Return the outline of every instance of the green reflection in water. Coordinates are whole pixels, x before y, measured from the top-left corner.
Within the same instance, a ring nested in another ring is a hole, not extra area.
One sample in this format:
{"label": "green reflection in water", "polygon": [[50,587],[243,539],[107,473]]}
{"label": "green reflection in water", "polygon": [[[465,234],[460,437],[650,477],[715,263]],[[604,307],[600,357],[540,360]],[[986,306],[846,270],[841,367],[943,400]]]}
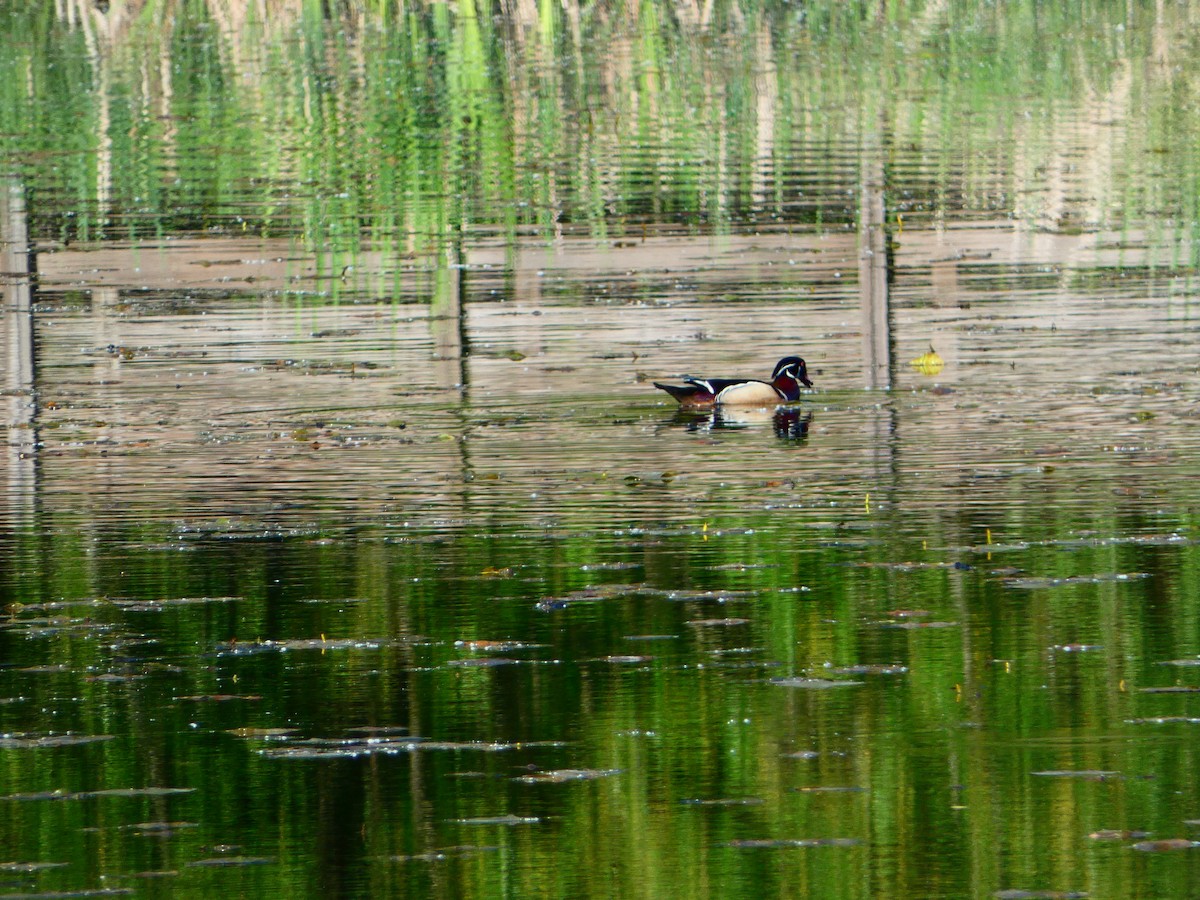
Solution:
{"label": "green reflection in water", "polygon": [[997,214],[1063,230],[1171,219],[1190,235],[1196,211],[1194,161],[1180,137],[1195,131],[1190,105],[1175,102],[1191,71],[1185,13],[1154,5],[928,4],[713,4],[700,9],[656,3],[551,7],[516,4],[511,18],[466,1],[377,14],[347,9],[328,19],[312,4],[289,6],[264,23],[250,6],[231,15],[201,3],[114,4],[106,14],[80,7],[74,27],[51,14],[49,4],[5,4],[6,32],[30,36],[1,49],[3,150],[30,183],[38,237],[83,240],[209,230],[295,236],[311,249],[334,254],[336,272],[368,244],[396,256],[434,252],[467,227],[510,236],[522,228],[550,237],[566,227],[597,235],[633,235],[663,224],[722,229],[854,221],[859,150],[877,140],[888,156],[889,208],[912,222]]}
{"label": "green reflection in water", "polygon": [[[1157,665],[1195,650],[1189,597],[1197,561],[1191,541],[1130,530],[1122,540],[1053,540],[1032,546],[968,544],[923,550],[878,528],[855,532],[758,520],[756,530],[623,536],[411,534],[400,544],[362,533],[356,541],[277,538],[249,543],[162,533],[156,550],[135,534],[107,533],[101,558],[63,541],[9,553],[27,574],[3,581],[11,616],[0,633],[7,695],[0,711],[3,734],[111,736],[106,742],[0,748],[6,766],[3,837],[15,859],[110,860],[97,874],[169,869],[174,890],[316,890],[438,892],[445,876],[465,895],[490,895],[506,876],[515,895],[548,890],[676,894],[679,881],[708,880],[702,895],[749,891],[759,881],[838,896],[966,896],[1010,885],[1056,885],[1108,893],[1147,876],[1140,855],[1087,835],[1110,828],[1175,836],[1192,813],[1192,724],[1145,721],[1189,714],[1188,695],[1144,693],[1141,688],[1195,684],[1191,669]],[[72,603],[34,603],[41,567],[67,578],[51,589]],[[90,877],[74,867],[38,874],[37,884],[77,888]],[[186,787],[190,794],[120,797],[94,791]],[[1170,893],[1180,863],[1160,866],[1156,890]],[[520,776],[583,769],[563,785]],[[67,794],[58,800],[19,797],[44,790]]]}

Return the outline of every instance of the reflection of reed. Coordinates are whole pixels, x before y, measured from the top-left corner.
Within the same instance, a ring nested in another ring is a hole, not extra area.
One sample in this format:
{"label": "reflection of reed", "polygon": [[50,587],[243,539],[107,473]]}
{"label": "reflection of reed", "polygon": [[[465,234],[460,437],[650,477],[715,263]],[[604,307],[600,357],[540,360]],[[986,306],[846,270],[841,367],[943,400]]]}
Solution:
{"label": "reflection of reed", "polygon": [[[182,208],[229,209],[256,231],[302,233],[312,246],[353,254],[366,241],[437,257],[455,221],[507,230],[530,224],[559,237],[568,223],[604,230],[646,220],[691,217],[716,223],[766,217],[781,223],[846,220],[845,194],[855,180],[839,159],[839,143],[856,153],[881,90],[895,110],[891,145],[937,155],[911,182],[942,217],[968,196],[1002,193],[1021,218],[1055,230],[1112,216],[1127,159],[1142,158],[1155,137],[1128,129],[1136,99],[1171,102],[1155,90],[1182,67],[1164,62],[1190,23],[1162,5],[1144,26],[1155,66],[1142,70],[1128,54],[1139,38],[1089,48],[1099,58],[1089,67],[1064,66],[1071,78],[1037,85],[1007,144],[979,123],[995,117],[1005,87],[967,82],[948,103],[928,95],[930,85],[956,79],[939,70],[873,59],[854,77],[832,63],[870,52],[894,28],[935,43],[952,13],[949,3],[928,3],[860,20],[818,3],[811,17],[828,16],[825,28],[811,28],[767,4],[752,11],[706,0],[650,0],[625,6],[508,0],[491,3],[315,4],[292,0],[229,0],[97,3],[92,0],[59,0],[58,15],[83,33],[95,76],[86,90],[96,115],[81,117],[75,141],[100,146],[99,176],[74,177],[71,184],[93,192],[80,206],[132,203],[168,220]],[[998,35],[979,29],[994,66],[1023,53],[1026,36],[1043,32],[1036,18],[1014,10]],[[173,168],[198,153],[221,155],[219,178]],[[981,77],[969,48],[959,50],[973,80]],[[1026,97],[1031,87],[1022,79],[1007,94]],[[1128,191],[1122,204],[1142,202],[1138,191]],[[829,183],[812,188],[813,171]]]}
{"label": "reflection of reed", "polygon": [[[59,14],[83,34],[93,78],[84,86],[70,84],[82,112],[69,135],[47,122],[27,130],[84,151],[60,156],[44,177],[64,192],[60,204],[81,231],[107,214],[133,237],[207,228],[290,236],[324,258],[328,272],[359,271],[366,248],[403,260],[372,286],[388,292],[413,268],[423,280],[437,279],[444,252],[457,233],[500,233],[516,255],[525,229],[560,240],[582,231],[627,243],[664,226],[822,228],[851,220],[869,196],[861,191],[863,152],[908,156],[890,169],[892,196],[921,210],[904,210],[906,228],[917,228],[926,214],[944,224],[957,207],[1007,203],[1018,222],[1035,223],[1048,249],[1055,234],[1130,214],[1140,202],[1169,214],[1176,200],[1169,183],[1141,192],[1127,162],[1173,155],[1152,133],[1133,130],[1132,102],[1153,101],[1181,64],[1166,65],[1172,37],[1189,24],[1161,6],[1150,25],[1155,67],[1138,68],[1124,43],[1095,48],[1097,63],[1028,96],[1008,138],[979,123],[997,110],[999,87],[957,95],[952,104],[928,95],[930,71],[911,65],[899,73],[874,58],[860,75],[835,74],[828,60],[852,54],[895,23],[840,21],[821,34],[755,11],[738,31],[723,5],[642,3],[620,8],[513,0],[502,7],[511,17],[499,21],[484,3],[420,4],[373,13],[362,5],[222,0],[112,3],[103,14],[91,0],[61,0]],[[914,16],[915,33],[936,40],[949,8],[927,3]],[[883,144],[872,143],[873,107],[886,90],[890,122]],[[1010,53],[1029,21],[1008,19],[994,58]],[[936,286],[955,300],[958,265],[937,271]],[[1193,160],[1171,158],[1183,186]],[[31,74],[55,59],[29,59]]]}

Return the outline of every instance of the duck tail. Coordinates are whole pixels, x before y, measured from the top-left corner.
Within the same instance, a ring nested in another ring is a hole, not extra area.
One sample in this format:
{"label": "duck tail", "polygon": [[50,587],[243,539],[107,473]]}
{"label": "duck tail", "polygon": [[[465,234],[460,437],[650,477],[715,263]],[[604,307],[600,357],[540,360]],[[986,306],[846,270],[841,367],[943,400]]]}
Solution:
{"label": "duck tail", "polygon": [[692,399],[700,389],[697,385],[692,384],[676,385],[654,382],[653,386],[670,394],[675,400],[681,403],[685,403]]}

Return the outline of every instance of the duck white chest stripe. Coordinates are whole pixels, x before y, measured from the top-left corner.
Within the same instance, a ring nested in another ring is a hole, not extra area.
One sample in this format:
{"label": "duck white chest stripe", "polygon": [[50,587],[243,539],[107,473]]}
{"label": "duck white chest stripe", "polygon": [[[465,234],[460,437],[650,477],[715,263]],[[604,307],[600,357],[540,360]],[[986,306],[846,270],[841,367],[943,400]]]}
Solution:
{"label": "duck white chest stripe", "polygon": [[750,404],[777,404],[786,398],[773,386],[762,381],[747,381],[726,387],[715,396],[715,401],[719,403]]}

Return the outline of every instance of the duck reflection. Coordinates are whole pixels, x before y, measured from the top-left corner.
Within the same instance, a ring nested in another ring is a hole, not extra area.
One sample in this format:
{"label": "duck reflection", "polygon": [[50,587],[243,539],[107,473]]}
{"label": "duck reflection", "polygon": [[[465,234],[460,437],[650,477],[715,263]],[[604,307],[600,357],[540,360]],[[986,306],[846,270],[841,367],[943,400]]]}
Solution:
{"label": "duck reflection", "polygon": [[806,440],[813,413],[796,408],[783,406],[775,409],[755,409],[718,406],[710,411],[701,413],[684,409],[678,410],[670,421],[674,424],[682,425],[690,432],[705,432],[763,427],[770,425],[776,437],[783,440],[801,442]]}

